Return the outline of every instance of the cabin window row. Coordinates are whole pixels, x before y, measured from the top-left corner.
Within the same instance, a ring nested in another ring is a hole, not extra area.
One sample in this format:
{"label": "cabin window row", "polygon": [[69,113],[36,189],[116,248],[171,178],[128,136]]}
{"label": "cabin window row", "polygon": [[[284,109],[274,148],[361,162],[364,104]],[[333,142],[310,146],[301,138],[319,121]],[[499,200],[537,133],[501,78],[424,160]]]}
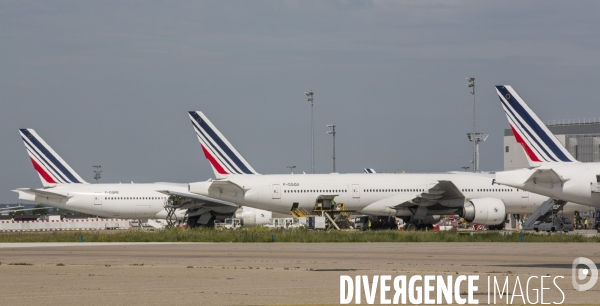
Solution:
{"label": "cabin window row", "polygon": [[155,200],[164,199],[167,197],[105,197],[105,200]]}
{"label": "cabin window row", "polygon": [[347,190],[284,190],[284,193],[305,193],[324,192],[333,192],[338,193],[347,192]]}
{"label": "cabin window row", "polygon": [[424,189],[364,189],[363,192],[424,192]]}
{"label": "cabin window row", "polygon": [[[518,190],[509,189],[477,189],[477,192],[514,192],[519,190],[517,189]],[[472,192],[475,190],[473,189],[460,189],[464,192]]]}

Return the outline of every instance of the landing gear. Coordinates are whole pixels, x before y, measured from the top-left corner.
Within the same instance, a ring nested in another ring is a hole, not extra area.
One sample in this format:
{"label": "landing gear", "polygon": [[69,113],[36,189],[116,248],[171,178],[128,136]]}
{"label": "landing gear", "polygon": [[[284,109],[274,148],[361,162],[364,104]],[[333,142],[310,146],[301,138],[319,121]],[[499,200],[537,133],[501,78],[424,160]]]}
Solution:
{"label": "landing gear", "polygon": [[200,216],[189,216],[187,220],[187,227],[190,228],[195,228],[199,226],[198,223]]}
{"label": "landing gear", "polygon": [[214,227],[214,223],[216,219],[216,217],[209,213],[204,213],[204,214],[192,216],[188,216],[187,220],[187,224],[188,228],[194,228],[202,226],[207,227]]}
{"label": "landing gear", "polygon": [[427,229],[429,230],[433,230],[433,225],[431,224],[424,224],[421,220],[417,220],[412,222],[406,223],[405,228],[406,231],[414,231]]}
{"label": "landing gear", "polygon": [[505,223],[502,223],[498,225],[492,225],[488,226],[488,229],[491,230],[503,230],[505,226]]}
{"label": "landing gear", "polygon": [[414,222],[410,222],[412,223],[408,223],[405,228],[406,231],[416,231],[418,228],[417,224]]}

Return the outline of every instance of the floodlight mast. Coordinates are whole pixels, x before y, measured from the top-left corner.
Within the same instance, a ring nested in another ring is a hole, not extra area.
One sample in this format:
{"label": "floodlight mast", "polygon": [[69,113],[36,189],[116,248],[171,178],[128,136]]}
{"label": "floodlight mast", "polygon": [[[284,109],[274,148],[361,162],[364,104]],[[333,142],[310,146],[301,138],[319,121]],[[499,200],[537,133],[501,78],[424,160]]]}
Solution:
{"label": "floodlight mast", "polygon": [[311,104],[311,170],[313,175],[314,173],[314,127],[313,106],[313,99],[314,93],[312,90],[308,92],[305,92],[306,97],[306,101],[309,101]]}
{"label": "floodlight mast", "polygon": [[336,173],[336,162],[335,145],[335,141],[336,129],[335,131],[336,124],[330,124],[326,126],[332,128],[332,131],[328,131],[327,134],[329,134],[333,135],[333,172]]}
{"label": "floodlight mast", "polygon": [[479,142],[484,142],[489,135],[482,133],[476,133],[476,120],[475,85],[475,78],[473,77],[466,78],[468,82],[467,86],[472,89],[470,92],[473,96],[473,129],[471,133],[466,133],[470,141],[473,142],[473,157],[472,161],[473,165],[473,172],[477,172],[480,171],[479,166],[479,152],[478,148]]}
{"label": "floodlight mast", "polygon": [[94,173],[94,178],[96,181],[97,184],[98,182],[98,181],[101,177],[102,170],[99,169],[101,169],[101,165],[93,165],[93,168],[95,168]]}
{"label": "floodlight mast", "polygon": [[475,133],[476,131],[476,113],[475,94],[475,79],[476,78],[472,77],[467,78],[468,82],[467,86],[472,89],[471,90],[470,92],[473,96],[473,127],[472,132]]}
{"label": "floodlight mast", "polygon": [[297,167],[294,165],[291,166],[287,166],[288,169],[289,167],[291,174],[293,174],[293,169]]}

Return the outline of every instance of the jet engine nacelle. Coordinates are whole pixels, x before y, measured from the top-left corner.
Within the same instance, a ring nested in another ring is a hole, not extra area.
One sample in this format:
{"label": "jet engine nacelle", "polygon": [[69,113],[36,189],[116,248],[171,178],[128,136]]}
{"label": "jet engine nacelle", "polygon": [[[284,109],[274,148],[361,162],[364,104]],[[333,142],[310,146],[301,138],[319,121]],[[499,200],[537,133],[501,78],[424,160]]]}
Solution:
{"label": "jet engine nacelle", "polygon": [[272,212],[270,211],[262,210],[245,206],[243,206],[235,212],[235,217],[241,219],[242,225],[246,227],[255,226],[260,226],[268,223],[272,217]]}
{"label": "jet engine nacelle", "polygon": [[506,214],[505,204],[501,199],[495,198],[480,198],[476,199],[472,199],[465,202],[462,217],[469,222],[484,225],[497,225],[504,222]]}

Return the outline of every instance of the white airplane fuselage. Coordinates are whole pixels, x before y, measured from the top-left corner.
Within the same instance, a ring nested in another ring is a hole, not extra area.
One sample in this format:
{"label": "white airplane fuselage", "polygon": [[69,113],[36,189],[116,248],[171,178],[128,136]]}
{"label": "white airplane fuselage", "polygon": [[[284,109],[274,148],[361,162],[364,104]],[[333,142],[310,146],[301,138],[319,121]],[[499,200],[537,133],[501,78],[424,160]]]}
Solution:
{"label": "white airplane fuselage", "polygon": [[[19,199],[77,212],[109,218],[148,219],[158,218],[163,219],[168,215],[164,207],[168,196],[156,190],[169,190],[186,192],[187,188],[185,184],[148,183],[150,184],[61,184],[51,188],[38,189],[64,195],[66,198],[30,194],[19,190]],[[178,210],[176,215],[179,219],[186,213]]]}
{"label": "white airplane fuselage", "polygon": [[[435,185],[441,180],[451,181],[465,196],[467,200],[479,198],[498,198],[504,202],[507,214],[529,214],[536,210],[548,197],[535,194],[515,188],[496,184],[494,174],[441,173],[437,174],[378,173],[374,174],[313,174],[259,175],[231,175],[225,179],[236,184],[246,191],[242,192],[221,192],[209,187],[213,181],[189,183],[190,192],[260,209],[288,214],[294,203],[298,203],[298,207],[310,211],[314,208],[317,197],[321,195],[337,195],[335,199],[336,203],[344,203],[347,209],[370,215],[409,216],[414,213],[407,209],[393,209],[388,206],[372,204],[395,195],[404,195],[408,198],[415,197]],[[564,208],[565,212],[589,209],[588,207],[569,203]]]}
{"label": "white airplane fuselage", "polygon": [[[497,176],[497,182],[509,186],[537,193],[545,196],[600,208],[600,187],[597,176],[600,175],[600,163],[546,163],[537,168],[520,169],[495,173]],[[563,179],[563,182],[550,182],[542,178],[533,180],[528,180],[534,172],[541,169],[551,169]]]}

